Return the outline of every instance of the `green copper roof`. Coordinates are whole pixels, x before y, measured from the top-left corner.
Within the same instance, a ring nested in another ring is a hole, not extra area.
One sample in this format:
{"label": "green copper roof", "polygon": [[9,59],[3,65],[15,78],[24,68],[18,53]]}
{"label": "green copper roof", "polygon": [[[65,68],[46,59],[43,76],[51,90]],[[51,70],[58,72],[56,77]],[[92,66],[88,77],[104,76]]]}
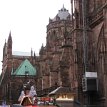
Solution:
{"label": "green copper roof", "polygon": [[32,76],[36,75],[37,71],[36,70],[28,60],[26,58],[26,60],[22,62],[20,66],[18,67],[14,73],[12,73],[12,75],[21,76],[27,75]]}

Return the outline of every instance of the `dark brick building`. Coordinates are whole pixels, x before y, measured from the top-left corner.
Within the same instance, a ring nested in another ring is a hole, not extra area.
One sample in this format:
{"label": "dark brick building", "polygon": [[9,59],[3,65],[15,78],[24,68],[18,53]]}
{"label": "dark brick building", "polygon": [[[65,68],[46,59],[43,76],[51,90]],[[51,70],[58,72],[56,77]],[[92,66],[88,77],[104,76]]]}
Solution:
{"label": "dark brick building", "polygon": [[[39,51],[39,56],[36,56],[34,52],[31,49],[31,53],[18,52],[14,52],[12,49],[12,39],[11,32],[10,32],[7,43],[6,41],[3,48],[3,59],[2,63],[3,63],[2,67],[1,80],[0,82],[2,95],[1,94],[1,99],[5,99],[10,102],[10,101],[17,102],[17,100],[23,85],[26,82],[30,81],[30,83],[35,85],[39,96],[42,96],[49,93],[50,92],[54,89],[61,85],[64,86],[70,87],[70,85],[71,85],[69,81],[71,81],[70,78],[68,78],[69,74],[68,70],[70,65],[66,64],[71,62],[69,60],[70,56],[68,57],[67,62],[63,61],[66,59],[66,55],[62,56],[63,54],[67,54],[70,55],[71,49],[71,44],[69,44],[69,43],[71,39],[69,31],[70,32],[72,28],[72,25],[71,16],[67,9],[63,6],[58,12],[58,13],[53,19],[49,19],[49,24],[47,25],[47,29],[46,46],[41,46],[40,53]],[[36,73],[32,75],[32,71],[29,65],[33,65],[32,66],[36,71]],[[29,61],[30,64],[25,65],[26,60]],[[64,73],[65,71],[65,76],[64,78],[63,73],[59,72],[62,70]],[[68,45],[68,49],[66,51],[65,46],[66,45]],[[67,43],[65,39],[69,39],[69,41]],[[27,76],[26,73],[26,72],[28,72]],[[22,67],[25,66],[24,68]]]}
{"label": "dark brick building", "polygon": [[[2,97],[6,96],[8,100],[12,100],[11,95],[12,89],[20,90],[21,86],[27,78],[31,83],[36,85],[38,95],[42,95],[47,94],[57,87],[61,86],[70,88],[71,92],[74,96],[75,100],[80,102],[82,106],[83,105],[94,105],[107,107],[107,88],[106,83],[107,75],[106,70],[107,72],[107,61],[106,44],[107,18],[107,0],[71,0],[71,16],[68,11],[63,7],[53,19],[49,19],[49,24],[47,25],[47,29],[46,46],[41,46],[41,48],[38,56],[35,55],[31,49],[31,55],[23,55],[19,56],[19,55],[12,54],[12,38],[10,32],[8,40],[4,45],[3,52],[3,62],[1,78],[1,83]],[[22,62],[27,59],[28,59],[31,64],[37,71],[36,75],[30,75],[26,77],[26,75],[20,76],[14,76],[10,73],[15,72]],[[19,84],[16,88],[11,86],[15,83]],[[90,82],[94,79],[97,81],[93,84],[95,82]],[[85,84],[82,82],[85,77]],[[97,87],[92,88],[94,84]]]}
{"label": "dark brick building", "polygon": [[[87,105],[92,105],[102,106],[106,107],[107,105],[107,97],[106,76],[107,62],[106,55],[107,57],[106,48],[107,47],[106,40],[106,20],[107,0],[71,0],[71,7],[75,7],[73,8],[71,8],[72,13],[74,13],[73,16],[73,28],[71,32],[73,43],[73,49],[75,52],[75,60],[76,58],[75,66],[76,68],[75,73],[77,74],[78,92],[78,98],[81,103]],[[89,86],[88,82],[92,85],[91,81],[90,81],[88,81],[88,79],[91,78],[90,80],[93,78],[92,74],[96,73],[97,75],[97,90],[89,91],[90,88],[88,86]],[[83,88],[84,88],[82,81],[83,75],[87,79],[87,87],[88,87],[84,92]],[[88,76],[85,74],[89,73],[90,72],[90,77]]]}

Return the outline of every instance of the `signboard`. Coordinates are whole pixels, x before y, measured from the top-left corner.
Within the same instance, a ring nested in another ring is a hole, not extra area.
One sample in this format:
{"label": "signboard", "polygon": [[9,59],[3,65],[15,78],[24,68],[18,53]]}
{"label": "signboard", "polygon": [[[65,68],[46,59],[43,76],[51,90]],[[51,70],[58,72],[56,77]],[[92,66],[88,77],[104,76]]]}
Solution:
{"label": "signboard", "polygon": [[85,77],[97,78],[97,72],[85,72]]}

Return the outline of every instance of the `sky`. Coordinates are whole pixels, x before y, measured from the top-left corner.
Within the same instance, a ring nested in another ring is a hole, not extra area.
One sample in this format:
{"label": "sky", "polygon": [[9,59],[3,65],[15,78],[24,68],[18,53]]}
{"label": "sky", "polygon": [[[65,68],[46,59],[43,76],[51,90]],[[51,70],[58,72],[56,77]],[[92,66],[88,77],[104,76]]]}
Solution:
{"label": "sky", "polygon": [[71,13],[70,8],[71,10],[70,0],[0,0],[0,73],[2,68],[2,62],[1,64],[3,53],[3,47],[6,39],[7,42],[7,40],[10,32],[11,30],[11,34],[13,43],[13,51],[19,51],[26,52],[30,52],[32,47],[33,52],[34,50],[37,55],[42,45],[42,43],[45,47],[46,39],[46,26],[47,26],[49,22],[49,18],[54,18],[58,12],[63,6]]}

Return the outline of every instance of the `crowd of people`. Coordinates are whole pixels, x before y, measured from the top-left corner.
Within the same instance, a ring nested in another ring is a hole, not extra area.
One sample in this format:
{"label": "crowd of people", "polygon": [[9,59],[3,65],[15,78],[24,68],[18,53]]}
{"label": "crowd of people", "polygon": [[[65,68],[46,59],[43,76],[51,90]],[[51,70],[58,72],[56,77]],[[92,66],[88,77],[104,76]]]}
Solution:
{"label": "crowd of people", "polygon": [[20,104],[20,105],[24,106],[37,105],[51,105],[49,104],[54,105],[56,104],[56,102],[55,98],[45,97],[37,97],[37,95],[36,90],[34,86],[30,86],[32,87],[25,87],[24,90],[22,90],[18,100]]}
{"label": "crowd of people", "polygon": [[36,90],[33,85],[32,87],[31,85],[30,89],[28,88],[24,88],[26,89],[22,90],[18,100],[19,102],[22,106],[33,105],[37,105],[37,95]]}

